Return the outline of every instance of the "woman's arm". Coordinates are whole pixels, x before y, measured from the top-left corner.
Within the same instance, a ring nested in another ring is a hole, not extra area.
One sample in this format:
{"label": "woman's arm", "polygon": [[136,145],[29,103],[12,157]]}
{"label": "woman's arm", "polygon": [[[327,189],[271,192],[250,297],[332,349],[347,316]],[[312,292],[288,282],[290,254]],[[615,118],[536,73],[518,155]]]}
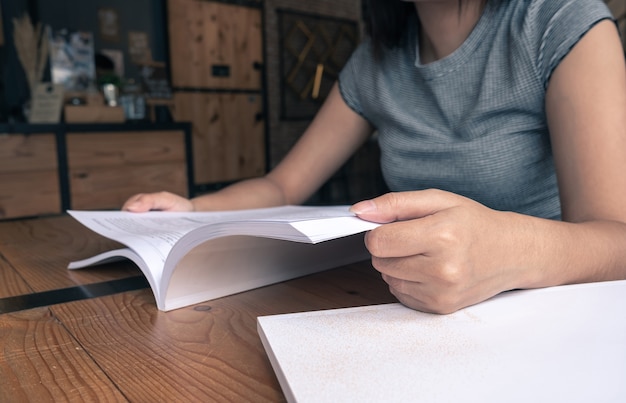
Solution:
{"label": "woman's arm", "polygon": [[561,198],[563,220],[573,224],[566,227],[562,236],[571,242],[567,249],[567,266],[553,278],[548,279],[548,283],[563,283],[626,278],[626,69],[623,52],[615,24],[608,19],[599,23],[587,33],[556,69],[551,78],[546,98],[546,108]]}
{"label": "woman's arm", "polygon": [[546,107],[562,202],[563,221],[550,220],[514,213],[491,210],[469,199],[451,193],[433,190],[389,194],[356,204],[352,209],[361,217],[373,221],[390,223],[370,231],[365,238],[374,265],[382,274],[392,293],[405,305],[424,311],[448,313],[484,300],[504,290],[626,278],[626,68],[615,25],[608,20],[598,24],[587,33],[554,71],[547,90]]}
{"label": "woman's arm", "polygon": [[274,206],[288,204],[298,204],[307,200],[356,150],[371,134],[372,129],[368,122],[349,108],[345,103],[339,92],[337,84],[335,84],[321,109],[300,139],[281,162],[273,170],[263,177],[238,182],[218,192],[194,198],[190,200],[165,192],[134,195],[124,205],[122,209],[132,211],[163,210],[177,211],[239,209]]}

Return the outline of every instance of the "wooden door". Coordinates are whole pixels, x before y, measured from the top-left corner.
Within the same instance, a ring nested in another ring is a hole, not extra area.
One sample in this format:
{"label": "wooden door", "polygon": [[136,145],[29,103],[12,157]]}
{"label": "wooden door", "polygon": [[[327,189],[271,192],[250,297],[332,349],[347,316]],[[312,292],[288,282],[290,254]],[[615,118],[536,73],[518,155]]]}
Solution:
{"label": "wooden door", "polygon": [[262,90],[262,67],[263,58],[261,6],[256,7],[212,1],[192,0],[168,0],[168,13],[171,75],[174,92],[174,120],[191,122],[193,129],[192,144],[194,159],[194,179],[196,185],[211,185],[261,175],[265,172],[265,132]]}

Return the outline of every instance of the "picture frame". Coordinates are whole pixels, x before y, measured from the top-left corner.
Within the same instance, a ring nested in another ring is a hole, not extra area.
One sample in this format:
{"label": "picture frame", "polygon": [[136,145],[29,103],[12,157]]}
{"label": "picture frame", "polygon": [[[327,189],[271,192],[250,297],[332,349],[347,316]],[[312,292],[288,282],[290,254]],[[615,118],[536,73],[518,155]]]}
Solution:
{"label": "picture frame", "polygon": [[106,42],[116,43],[120,42],[120,20],[118,11],[112,8],[99,8],[98,11],[98,17],[99,35],[102,40]]}

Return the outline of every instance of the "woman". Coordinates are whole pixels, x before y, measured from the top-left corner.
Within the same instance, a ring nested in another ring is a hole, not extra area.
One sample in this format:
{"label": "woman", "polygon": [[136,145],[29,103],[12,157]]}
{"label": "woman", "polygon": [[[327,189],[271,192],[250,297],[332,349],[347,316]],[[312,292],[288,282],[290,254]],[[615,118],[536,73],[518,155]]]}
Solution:
{"label": "woman", "polygon": [[370,0],[369,39],[356,50],[314,121],[284,160],[265,177],[241,182],[214,194],[189,200],[167,193],[135,195],[122,207],[128,211],[234,209],[302,203],[338,169],[375,129],[379,132],[383,173],[392,193],[355,204],[351,210],[363,219],[388,223],[366,234],[366,245],[372,256],[372,262],[399,301],[412,308],[428,312],[449,313],[484,300],[505,290],[626,278],[626,68],[617,29],[606,6],[600,0],[418,0],[410,2]]}

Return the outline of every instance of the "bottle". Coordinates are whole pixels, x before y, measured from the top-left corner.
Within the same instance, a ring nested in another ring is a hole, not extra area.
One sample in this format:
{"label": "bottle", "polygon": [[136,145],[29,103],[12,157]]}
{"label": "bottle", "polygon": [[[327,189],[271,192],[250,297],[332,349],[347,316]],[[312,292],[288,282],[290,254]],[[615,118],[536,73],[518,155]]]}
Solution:
{"label": "bottle", "polygon": [[132,79],[130,79],[123,85],[123,94],[120,98],[120,101],[125,113],[126,119],[135,121],[145,119],[146,115],[146,106],[145,97],[142,89],[139,83]]}

